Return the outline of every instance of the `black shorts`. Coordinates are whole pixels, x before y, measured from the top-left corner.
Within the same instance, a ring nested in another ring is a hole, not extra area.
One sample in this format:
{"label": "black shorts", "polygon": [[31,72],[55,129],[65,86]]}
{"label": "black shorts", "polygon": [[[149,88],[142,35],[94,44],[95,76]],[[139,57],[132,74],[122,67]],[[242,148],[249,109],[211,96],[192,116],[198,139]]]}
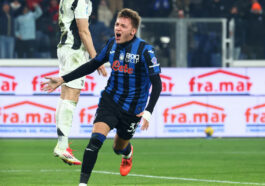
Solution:
{"label": "black shorts", "polygon": [[103,92],[96,113],[96,117],[94,121],[94,123],[99,122],[103,122],[107,124],[111,129],[115,128],[117,129],[117,133],[119,137],[125,140],[128,140],[132,138],[141,119],[141,117],[138,117],[122,109],[121,108],[118,104],[114,102],[109,94],[105,92]]}

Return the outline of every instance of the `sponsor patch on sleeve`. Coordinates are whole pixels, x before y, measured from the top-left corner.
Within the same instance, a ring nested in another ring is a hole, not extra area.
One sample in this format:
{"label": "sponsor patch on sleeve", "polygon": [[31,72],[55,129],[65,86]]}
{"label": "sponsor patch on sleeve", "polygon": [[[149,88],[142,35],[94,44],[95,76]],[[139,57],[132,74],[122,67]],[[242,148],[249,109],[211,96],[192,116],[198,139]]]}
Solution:
{"label": "sponsor patch on sleeve", "polygon": [[155,66],[157,63],[157,58],[155,57],[154,56],[151,60],[151,61]]}

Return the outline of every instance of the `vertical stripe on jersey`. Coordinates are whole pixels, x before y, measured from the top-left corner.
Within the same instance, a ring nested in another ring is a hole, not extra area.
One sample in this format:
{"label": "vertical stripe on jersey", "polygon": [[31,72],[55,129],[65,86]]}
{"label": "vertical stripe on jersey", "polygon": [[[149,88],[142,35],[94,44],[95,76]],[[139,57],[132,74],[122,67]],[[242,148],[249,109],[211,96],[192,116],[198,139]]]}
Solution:
{"label": "vertical stripe on jersey", "polygon": [[[109,61],[110,62],[112,57],[112,60],[114,56],[111,56],[110,53],[111,50],[114,46],[113,47],[114,43],[114,39],[112,40],[109,42],[108,42],[106,51],[104,52],[106,53],[100,53],[98,57],[100,58],[104,57],[103,58],[102,60],[107,61]],[[109,87],[111,82],[112,77],[110,76],[108,80],[107,84],[105,88],[106,91],[109,92],[107,87]],[[102,54],[102,57],[101,56]]]}
{"label": "vertical stripe on jersey", "polygon": [[[124,89],[127,88],[126,90],[128,90],[126,94],[123,95],[123,99],[121,104],[120,104],[124,110],[128,111],[131,103],[133,99],[130,97],[129,99],[127,98],[130,91],[130,94],[135,94],[135,89],[131,89],[130,87],[134,87],[135,83],[135,79],[137,75],[136,76],[137,70],[135,69],[137,65],[138,64],[134,64],[132,60],[132,63],[130,59],[129,58],[127,64],[129,69],[130,67],[134,69],[133,73],[131,75],[127,74],[127,79],[126,81],[127,85],[124,85]],[[130,46],[130,54],[136,55],[138,51],[139,47],[140,40],[135,40]],[[126,57],[125,55],[125,59],[127,59]],[[140,62],[141,61],[137,62],[140,63]]]}
{"label": "vertical stripe on jersey", "polygon": [[149,56],[148,50],[145,50],[144,54],[145,62],[146,60],[147,69],[149,74],[153,74],[154,72],[154,68],[150,68],[148,67],[153,65],[151,61],[152,60],[150,54]]}
{"label": "vertical stripe on jersey", "polygon": [[[114,71],[112,71],[113,75],[112,73],[113,77],[113,80],[112,89],[110,93],[116,103],[117,102],[119,101],[114,97],[116,92],[118,89],[118,84],[120,83],[119,80],[119,73],[118,69],[117,71],[112,70]],[[119,59],[120,50],[121,49],[117,47],[114,55],[113,62]]]}
{"label": "vertical stripe on jersey", "polygon": [[75,19],[74,19],[71,24],[70,27],[70,31],[71,29],[74,38],[74,42],[72,46],[72,50],[73,49],[75,50],[80,49],[81,45],[81,39],[79,35],[77,26],[76,21]]}
{"label": "vertical stripe on jersey", "polygon": [[[109,80],[108,86],[108,88],[109,86],[108,91],[116,103],[118,101],[113,98],[115,97],[113,97],[117,89],[118,85],[118,72],[113,70],[112,68],[111,76]],[[112,47],[109,56],[110,54],[109,59],[110,63],[111,61],[111,66],[112,66],[114,61],[119,59],[119,55],[120,51],[119,48],[118,48],[116,43],[114,43]]]}
{"label": "vertical stripe on jersey", "polygon": [[[79,35],[77,26],[75,18],[74,18],[71,23],[70,28],[70,29],[72,32],[74,39],[74,44],[73,42],[72,49],[76,50],[79,49],[80,49],[81,45],[81,39]],[[75,0],[72,5],[71,9],[74,11],[75,11],[75,9],[77,6],[78,0]]]}
{"label": "vertical stripe on jersey", "polygon": [[[123,86],[123,92],[121,96],[121,97],[120,101],[119,99],[120,105],[123,105],[122,108],[127,111],[128,111],[128,105],[124,105],[124,103],[127,98],[129,94],[130,88],[131,80],[134,80],[134,77],[131,77],[135,74],[134,73],[132,74],[126,73],[122,73],[124,77],[123,80],[123,85],[120,86]],[[126,54],[129,53],[133,53],[134,55],[134,51],[133,48],[135,47],[133,42],[133,44],[129,45],[125,50],[123,62],[123,66],[127,65],[129,70],[130,67],[134,69],[134,64],[133,64],[129,62],[127,64],[126,59]],[[137,44],[138,46],[138,43]]]}
{"label": "vertical stripe on jersey", "polygon": [[[141,67],[145,66],[144,65],[142,60],[141,62],[141,57],[140,60],[135,66],[135,87],[139,88],[139,90],[134,90],[136,91],[130,105],[129,110],[130,113],[139,113],[139,111],[135,111],[137,108],[137,102],[140,97],[141,93],[141,89],[142,79],[140,78],[147,78],[143,75],[144,73],[143,69],[146,69]],[[146,43],[142,41],[141,41],[138,48],[137,54],[139,54],[141,56]]]}
{"label": "vertical stripe on jersey", "polygon": [[77,6],[78,0],[74,0],[73,4],[72,2],[71,10],[73,10],[74,11]]}
{"label": "vertical stripe on jersey", "polygon": [[65,33],[61,33],[61,40],[60,44],[63,44],[61,45],[65,44],[65,43],[67,39],[67,34],[68,36],[67,32],[63,32]]}
{"label": "vertical stripe on jersey", "polygon": [[[117,102],[121,105],[122,105],[121,103],[123,99],[122,95],[124,90],[123,91],[123,86],[125,82],[124,76],[125,78],[126,74],[118,70],[114,73],[118,76],[116,76],[117,80],[117,84],[115,84],[117,88],[115,88],[115,95],[113,95],[116,102]],[[118,60],[120,64],[120,66],[122,65],[123,67],[124,63],[124,60],[120,60],[120,55],[126,50],[117,49],[119,50],[118,59]],[[119,89],[119,93],[118,91]],[[116,59],[115,60],[116,62]]]}

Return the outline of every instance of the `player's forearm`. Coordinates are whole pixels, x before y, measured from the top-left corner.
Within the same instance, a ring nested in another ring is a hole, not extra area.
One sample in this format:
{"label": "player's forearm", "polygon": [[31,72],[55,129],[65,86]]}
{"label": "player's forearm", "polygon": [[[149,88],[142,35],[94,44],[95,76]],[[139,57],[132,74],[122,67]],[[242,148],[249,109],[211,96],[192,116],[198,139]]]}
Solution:
{"label": "player's forearm", "polygon": [[149,77],[152,85],[152,89],[149,101],[147,106],[145,110],[149,111],[152,114],[154,108],[157,102],[159,97],[162,90],[162,84],[161,79],[159,75],[159,74],[155,75]]}
{"label": "player's forearm", "polygon": [[82,42],[84,45],[86,49],[89,54],[90,57],[93,58],[96,56],[96,51],[94,47],[90,31],[87,29],[88,30],[83,30],[79,31],[80,39],[81,37]]}
{"label": "player's forearm", "polygon": [[76,69],[69,73],[63,76],[62,77],[65,82],[68,82],[79,78],[92,73],[93,72],[104,63],[100,62],[99,62],[94,59],[92,59],[92,60],[82,65]]}

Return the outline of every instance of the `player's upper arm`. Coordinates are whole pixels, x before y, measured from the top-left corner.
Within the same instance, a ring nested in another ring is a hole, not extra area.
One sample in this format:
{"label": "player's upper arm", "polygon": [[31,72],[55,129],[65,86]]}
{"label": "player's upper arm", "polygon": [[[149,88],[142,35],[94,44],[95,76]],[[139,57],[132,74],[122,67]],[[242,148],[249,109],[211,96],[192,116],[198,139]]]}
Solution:
{"label": "player's upper arm", "polygon": [[79,34],[80,33],[88,33],[89,32],[88,27],[88,19],[76,19],[76,22]]}
{"label": "player's upper arm", "polygon": [[147,73],[150,75],[159,74],[161,71],[160,65],[155,55],[155,51],[153,47],[150,45],[146,45],[146,49],[145,47],[143,54],[145,65],[146,63]]}
{"label": "player's upper arm", "polygon": [[92,5],[90,1],[84,0],[80,0],[82,1],[75,1],[77,2],[75,5],[74,3],[72,8],[74,12],[74,16],[76,21],[79,32],[89,32],[88,27],[88,19],[92,11]]}

